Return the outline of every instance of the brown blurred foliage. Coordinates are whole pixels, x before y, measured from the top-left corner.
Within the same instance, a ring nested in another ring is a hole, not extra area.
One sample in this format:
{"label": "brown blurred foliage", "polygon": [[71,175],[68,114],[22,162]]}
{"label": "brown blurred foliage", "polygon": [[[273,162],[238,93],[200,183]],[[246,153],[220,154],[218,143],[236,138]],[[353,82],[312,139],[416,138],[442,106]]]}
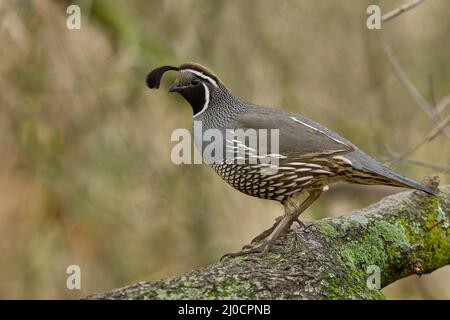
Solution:
{"label": "brown blurred foliage", "polygon": [[[273,202],[251,198],[232,189],[204,165],[176,166],[170,160],[172,129],[191,126],[191,110],[183,100],[163,91],[148,91],[144,83],[145,74],[155,66],[195,61],[211,67],[237,95],[254,102],[295,111],[320,122],[343,135],[380,160],[388,160],[386,148],[402,153],[422,139],[435,125],[415,104],[393,73],[382,50],[376,31],[370,31],[365,27],[367,1],[352,0],[222,1],[140,1],[134,0],[36,1],[2,0],[0,4],[0,276],[0,298],[73,298],[143,280],[150,280],[183,272],[213,262],[225,252],[238,249],[282,213],[282,207]],[[433,0],[389,22],[387,36],[400,63],[409,77],[425,97],[430,98],[430,75],[434,97],[440,98],[450,93],[449,42],[450,21],[448,0]],[[342,214],[379,200],[383,195],[400,191],[394,188],[337,186],[320,199],[303,218],[310,219]],[[388,298],[450,298],[450,271],[448,267],[429,275],[402,280],[385,289]],[[449,139],[442,134],[413,153],[414,158],[448,166],[450,159]],[[66,9],[70,3],[80,4],[82,15],[82,30],[67,30]],[[71,291],[66,288],[66,266],[78,264],[82,271],[82,289]],[[393,168],[415,179],[435,173],[432,169],[400,162]],[[385,12],[399,6],[403,1],[385,1],[380,4]],[[443,183],[449,183],[449,174],[441,173]],[[162,89],[173,79],[169,76],[163,82]]]}

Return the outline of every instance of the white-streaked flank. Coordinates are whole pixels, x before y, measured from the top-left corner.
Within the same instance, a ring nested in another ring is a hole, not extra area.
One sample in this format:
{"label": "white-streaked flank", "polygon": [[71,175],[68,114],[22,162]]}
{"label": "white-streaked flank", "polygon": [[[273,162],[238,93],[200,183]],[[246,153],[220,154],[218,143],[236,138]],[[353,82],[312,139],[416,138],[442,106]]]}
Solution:
{"label": "white-streaked flank", "polygon": [[329,171],[321,169],[319,169],[311,171],[314,173],[318,173],[321,174],[319,173],[328,174],[333,174]]}
{"label": "white-streaked flank", "polygon": [[299,182],[302,181],[309,180],[313,178],[313,176],[303,176],[305,177],[301,177],[294,180],[295,181]]}
{"label": "white-streaked flank", "polygon": [[313,169],[309,168],[298,168],[300,169],[295,169],[295,172],[303,172],[310,171]]}
{"label": "white-streaked flank", "polygon": [[337,156],[333,156],[333,159],[338,160],[340,160],[352,166],[353,166],[353,163],[347,158],[343,156],[339,155]]}

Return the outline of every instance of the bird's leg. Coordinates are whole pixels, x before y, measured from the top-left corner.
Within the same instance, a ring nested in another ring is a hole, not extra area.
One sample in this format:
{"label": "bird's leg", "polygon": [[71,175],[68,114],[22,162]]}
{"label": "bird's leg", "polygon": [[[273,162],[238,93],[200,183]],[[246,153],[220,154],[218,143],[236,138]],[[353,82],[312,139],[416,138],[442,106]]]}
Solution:
{"label": "bird's leg", "polygon": [[251,240],[250,244],[244,246],[243,249],[251,248],[252,246],[252,244],[258,243],[265,238],[271,234],[276,227],[280,222],[282,220],[283,216],[280,216],[275,219],[275,223],[268,229],[264,231],[257,236],[252,240]]}
{"label": "bird's leg", "polygon": [[265,239],[267,243],[263,253],[267,252],[271,245],[278,239],[280,235],[287,232],[294,221],[298,221],[300,225],[304,225],[299,219],[300,214],[304,212],[320,195],[322,191],[311,191],[306,199],[298,206],[295,200],[288,198],[284,205],[285,207],[285,214],[282,220],[275,230]]}
{"label": "bird's leg", "polygon": [[[284,205],[285,209],[285,213],[279,221],[275,222],[273,227],[265,231],[255,239],[261,240],[258,242],[245,247],[241,251],[234,253],[229,253],[222,256],[220,260],[223,260],[224,258],[240,256],[254,253],[265,254],[281,235],[289,230],[289,228],[294,221],[298,220],[299,215],[304,211],[319,197],[322,191],[320,190],[309,191],[309,196],[298,206],[294,198],[288,198]],[[263,237],[261,236],[266,233],[270,233]]]}
{"label": "bird's leg", "polygon": [[[255,244],[260,242],[260,241],[264,239],[271,234],[276,227],[281,221],[283,217],[284,216],[280,216],[275,219],[275,220],[274,224],[269,229],[265,230],[253,239],[251,240],[250,244],[244,245],[242,249],[246,249],[250,248]],[[300,226],[304,228],[306,227],[304,223],[297,217],[297,218],[293,220],[293,222],[297,222]]]}
{"label": "bird's leg", "polygon": [[[250,244],[244,245],[242,249],[246,249],[250,248],[255,244],[266,238],[270,235],[281,221],[283,218],[283,216],[280,216],[275,219],[275,223],[268,229],[264,231],[252,240],[251,240]],[[293,221],[295,221],[301,226],[305,227],[305,226],[298,218]],[[287,200],[284,201],[286,202],[282,202],[283,206],[285,206]],[[294,201],[293,199],[289,199],[289,201]]]}

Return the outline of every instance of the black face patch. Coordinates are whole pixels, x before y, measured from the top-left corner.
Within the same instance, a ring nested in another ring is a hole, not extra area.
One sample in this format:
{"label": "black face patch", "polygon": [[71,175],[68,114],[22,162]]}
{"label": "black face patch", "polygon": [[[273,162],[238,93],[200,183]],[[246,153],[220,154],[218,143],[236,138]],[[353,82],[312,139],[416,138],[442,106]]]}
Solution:
{"label": "black face patch", "polygon": [[188,101],[191,106],[193,110],[193,114],[194,116],[202,110],[204,106],[206,99],[205,93],[206,95],[205,89],[201,83],[200,84],[193,86],[180,87],[177,91],[180,94]]}

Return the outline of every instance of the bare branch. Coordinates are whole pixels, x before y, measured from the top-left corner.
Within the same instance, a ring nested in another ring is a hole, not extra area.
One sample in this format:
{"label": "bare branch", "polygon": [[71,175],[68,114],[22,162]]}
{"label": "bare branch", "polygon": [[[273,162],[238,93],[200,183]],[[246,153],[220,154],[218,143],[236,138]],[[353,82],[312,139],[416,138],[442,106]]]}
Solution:
{"label": "bare branch", "polygon": [[419,166],[428,168],[436,171],[440,174],[449,174],[450,172],[450,166],[448,166],[427,161],[423,160],[421,160],[409,157],[407,155],[398,153],[391,150],[388,150],[389,156],[393,158],[393,161],[389,162],[390,166],[391,165],[398,162],[404,162]]}
{"label": "bare branch", "polygon": [[436,105],[435,112],[436,114],[440,114],[450,103],[450,95],[447,95],[439,101]]}
{"label": "bare branch", "polygon": [[[444,132],[449,139],[450,137],[450,133],[447,127],[450,121],[450,116],[442,121],[439,115],[450,103],[450,95],[443,98],[436,104],[435,100],[432,80],[431,75],[429,79],[430,85],[431,104],[427,102],[408,78],[400,66],[384,36],[383,33],[380,33],[380,39],[383,49],[394,72],[402,84],[407,90],[420,109],[427,114],[429,118],[433,120],[437,126],[426,135],[422,140],[412,147],[409,151],[402,154],[396,153],[394,160],[389,163],[391,164],[402,161],[431,168],[442,171],[446,174],[450,171],[450,168],[446,166],[437,165],[433,163],[412,159],[408,157],[419,148],[432,140],[442,132]],[[398,16],[404,12],[412,9],[423,2],[425,0],[415,0],[403,5],[400,7],[382,16],[382,21],[386,22]],[[394,153],[388,150],[389,153],[393,154]]]}
{"label": "bare branch", "polygon": [[[383,49],[394,72],[402,84],[407,90],[416,103],[420,108],[424,112],[439,126],[440,125],[440,121],[433,109],[433,107],[425,100],[412,83],[407,77],[400,66],[397,60],[393,54],[391,48],[387,42],[383,34],[381,32],[380,37],[380,41],[382,45]],[[450,138],[450,132],[447,128],[443,128],[444,133]]]}
{"label": "bare branch", "polygon": [[429,116],[432,117],[431,107],[428,103],[420,94],[413,84],[409,80],[401,68],[397,60],[394,56],[390,47],[382,33],[381,32],[380,38],[383,49],[394,72],[399,79],[402,84],[407,90],[420,108]]}
{"label": "bare branch", "polygon": [[412,9],[420,4],[426,0],[415,0],[413,1],[405,4],[400,7],[393,10],[387,13],[382,16],[382,21],[385,22],[386,22],[392,19],[409,10]]}
{"label": "bare branch", "polygon": [[438,172],[442,175],[446,175],[450,173],[450,166],[441,165],[426,161],[412,158],[407,158],[403,160],[412,164],[413,164],[424,167],[429,168]]}
{"label": "bare branch", "polygon": [[430,99],[432,107],[437,105],[435,95],[434,93],[433,78],[432,74],[429,75],[430,95]]}
{"label": "bare branch", "polygon": [[437,136],[449,125],[450,121],[450,115],[444,120],[427,135],[427,140],[430,141],[434,139]]}
{"label": "bare branch", "polygon": [[[397,162],[404,160],[422,146],[431,141],[440,134],[443,130],[445,128],[449,125],[450,121],[450,114],[446,119],[441,122],[438,126],[434,128],[428,133],[426,137],[425,137],[408,151],[403,153],[402,155],[398,154],[390,163],[391,165]],[[389,152],[392,154],[391,150]]]}

